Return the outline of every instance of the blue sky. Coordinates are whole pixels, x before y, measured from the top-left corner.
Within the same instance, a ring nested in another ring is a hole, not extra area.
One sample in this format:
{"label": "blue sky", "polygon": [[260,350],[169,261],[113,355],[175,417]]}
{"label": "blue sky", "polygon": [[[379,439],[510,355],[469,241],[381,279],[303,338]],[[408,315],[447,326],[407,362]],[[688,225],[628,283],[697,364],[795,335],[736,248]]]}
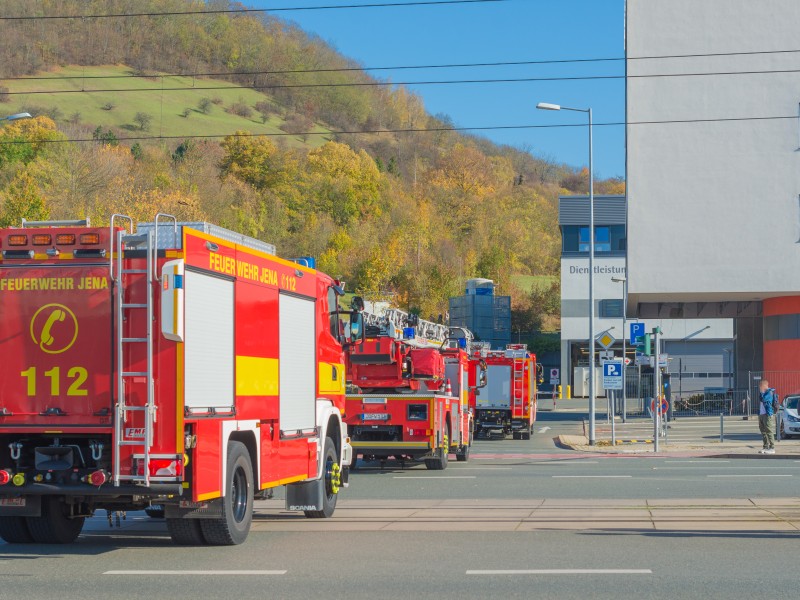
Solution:
{"label": "blue sky", "polygon": [[[624,56],[623,0],[510,0],[506,2],[466,5],[372,8],[281,12],[276,14],[319,36],[344,54],[367,66],[383,66],[620,57]],[[535,111],[536,103],[542,101],[583,108],[592,106],[595,123],[624,121],[624,79],[607,80],[408,86],[422,96],[429,113],[447,113],[458,126],[545,125],[586,122],[582,113]],[[592,63],[400,71],[375,73],[394,81],[621,75],[625,72],[623,61]],[[497,142],[531,149],[532,153],[576,166],[587,165],[587,133],[585,128],[556,128],[484,132],[485,136]],[[624,130],[623,126],[594,128],[595,173],[599,177],[624,176]],[[374,3],[381,0],[248,0],[244,4],[256,8]]]}

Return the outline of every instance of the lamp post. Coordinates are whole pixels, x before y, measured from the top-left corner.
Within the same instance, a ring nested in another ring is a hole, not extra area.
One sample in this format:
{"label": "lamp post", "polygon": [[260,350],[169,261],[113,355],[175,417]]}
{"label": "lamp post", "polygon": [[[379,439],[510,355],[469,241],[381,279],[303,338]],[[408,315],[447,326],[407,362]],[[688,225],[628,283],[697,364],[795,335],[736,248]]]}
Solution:
{"label": "lamp post", "polygon": [[589,342],[590,366],[589,379],[590,391],[589,414],[589,445],[595,445],[595,408],[596,398],[595,381],[596,377],[595,368],[596,361],[595,352],[594,317],[594,248],[595,244],[594,211],[593,176],[592,110],[592,108],[585,109],[568,107],[555,104],[541,102],[537,104],[537,109],[558,111],[563,110],[586,113],[588,117],[589,171],[589,259]]}
{"label": "lamp post", "polygon": [[21,112],[23,113],[18,113],[14,114],[4,117],[0,117],[0,121],[12,121],[21,119],[32,118],[32,114],[25,112]]}
{"label": "lamp post", "polygon": [[627,399],[626,376],[626,359],[626,341],[627,337],[626,328],[627,289],[627,288],[627,277],[612,277],[610,281],[623,284],[623,299],[622,322],[622,341],[623,347],[622,351],[623,355],[622,383],[623,388],[622,403],[622,422],[626,423],[626,403]]}

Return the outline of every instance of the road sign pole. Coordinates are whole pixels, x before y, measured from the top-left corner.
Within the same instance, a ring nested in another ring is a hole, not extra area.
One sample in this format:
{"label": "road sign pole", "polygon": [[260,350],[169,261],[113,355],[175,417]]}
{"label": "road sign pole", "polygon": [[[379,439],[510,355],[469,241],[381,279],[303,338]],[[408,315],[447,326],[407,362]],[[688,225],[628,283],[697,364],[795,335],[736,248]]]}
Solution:
{"label": "road sign pole", "polygon": [[654,452],[659,452],[659,437],[660,423],[661,401],[661,382],[659,361],[660,357],[660,338],[659,340],[660,327],[653,328],[654,346],[654,391],[655,395],[654,410]]}
{"label": "road sign pole", "polygon": [[[610,391],[612,400],[610,400],[611,404],[611,427],[612,447],[616,446],[615,418],[616,394],[616,390]],[[624,381],[624,359],[623,361],[623,383]]]}

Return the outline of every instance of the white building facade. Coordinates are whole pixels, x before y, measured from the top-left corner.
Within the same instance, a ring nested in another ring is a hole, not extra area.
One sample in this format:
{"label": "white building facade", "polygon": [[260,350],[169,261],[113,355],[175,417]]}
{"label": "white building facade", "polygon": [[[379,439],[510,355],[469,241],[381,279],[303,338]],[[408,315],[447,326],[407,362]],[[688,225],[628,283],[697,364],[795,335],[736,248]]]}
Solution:
{"label": "white building facade", "polygon": [[797,68],[800,1],[790,0],[626,0],[628,247],[628,314],[642,318],[671,316],[698,319],[733,318],[734,358],[737,373],[800,370],[800,116],[800,73]]}
{"label": "white building facade", "polygon": [[[618,357],[622,357],[624,336],[628,340],[631,321],[642,322],[648,332],[659,325],[663,331],[662,349],[669,357],[667,370],[672,376],[673,393],[683,397],[702,392],[707,388],[732,387],[733,369],[733,320],[728,318],[699,318],[627,317],[623,324],[623,311],[627,280],[626,255],[625,196],[595,196],[594,314],[596,339],[608,334],[616,340],[609,349]],[[559,198],[559,221],[562,237],[561,280],[561,384],[572,386],[573,395],[579,397],[588,396],[589,335],[588,196],[568,196]],[[603,381],[599,372],[601,344],[596,342],[597,382]],[[626,343],[625,354],[632,362],[635,357],[635,349]],[[598,382],[598,394],[604,394]]]}

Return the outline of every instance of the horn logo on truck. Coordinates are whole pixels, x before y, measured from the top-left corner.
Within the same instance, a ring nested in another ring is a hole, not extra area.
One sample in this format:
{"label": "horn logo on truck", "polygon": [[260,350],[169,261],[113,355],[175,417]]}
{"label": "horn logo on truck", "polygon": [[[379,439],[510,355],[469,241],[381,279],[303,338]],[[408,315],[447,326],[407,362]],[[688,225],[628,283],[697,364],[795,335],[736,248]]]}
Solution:
{"label": "horn logo on truck", "polygon": [[50,354],[58,354],[66,351],[75,343],[78,333],[78,322],[76,317],[70,309],[61,304],[47,304],[37,310],[30,322],[30,332],[33,340],[43,352]]}

